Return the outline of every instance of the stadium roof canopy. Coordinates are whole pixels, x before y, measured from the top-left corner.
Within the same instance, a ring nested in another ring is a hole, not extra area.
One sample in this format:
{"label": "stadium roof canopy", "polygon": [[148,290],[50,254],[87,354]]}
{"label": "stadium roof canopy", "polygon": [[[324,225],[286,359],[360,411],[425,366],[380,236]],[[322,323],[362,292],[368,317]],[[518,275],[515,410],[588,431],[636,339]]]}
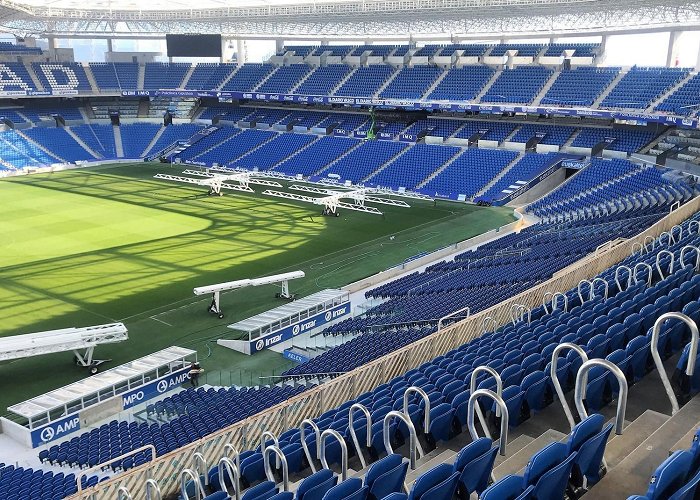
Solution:
{"label": "stadium roof canopy", "polygon": [[201,0],[194,2],[183,0],[49,0],[0,0],[0,30],[19,35],[49,35],[79,37],[153,37],[168,33],[220,33],[235,38],[329,39],[333,38],[405,42],[409,36],[459,40],[520,36],[551,36],[700,28],[700,0],[321,0]]}

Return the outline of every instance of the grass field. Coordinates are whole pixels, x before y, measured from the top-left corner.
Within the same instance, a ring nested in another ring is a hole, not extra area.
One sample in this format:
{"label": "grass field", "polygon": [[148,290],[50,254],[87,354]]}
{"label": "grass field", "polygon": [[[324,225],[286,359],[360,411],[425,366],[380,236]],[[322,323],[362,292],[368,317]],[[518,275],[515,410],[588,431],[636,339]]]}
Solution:
{"label": "grass field", "polygon": [[[411,202],[411,209],[386,207],[384,217],[345,210],[339,218],[321,218],[318,207],[254,195],[232,193],[220,198],[207,196],[204,188],[151,179],[156,172],[178,172],[177,167],[140,163],[35,175],[1,181],[0,256],[0,336],[123,320],[130,332],[129,342],[98,347],[97,357],[114,359],[106,368],[174,344],[198,350],[210,383],[257,383],[259,375],[279,373],[291,363],[270,350],[250,357],[217,346],[215,340],[232,332],[225,325],[281,304],[274,299],[274,287],[261,287],[223,294],[222,303],[227,318],[220,320],[206,312],[210,297],[194,297],[191,290],[195,286],[302,269],[307,278],[291,282],[291,290],[303,296],[325,288],[342,286],[402,262],[408,257],[460,241],[512,221],[512,211],[504,208],[485,208],[448,202]],[[84,377],[86,372],[72,365],[72,355],[65,353],[14,361],[0,365],[0,411],[9,405]]]}

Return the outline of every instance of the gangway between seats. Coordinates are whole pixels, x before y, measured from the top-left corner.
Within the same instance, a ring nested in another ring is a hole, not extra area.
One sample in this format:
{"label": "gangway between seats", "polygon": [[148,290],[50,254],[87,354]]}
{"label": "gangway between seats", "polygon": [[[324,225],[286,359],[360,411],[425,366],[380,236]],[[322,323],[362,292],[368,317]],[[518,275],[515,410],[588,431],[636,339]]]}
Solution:
{"label": "gangway between seats", "polygon": [[73,351],[75,361],[78,366],[87,367],[92,375],[99,371],[98,365],[111,360],[97,360],[93,358],[94,350],[97,345],[120,342],[128,339],[128,332],[126,326],[121,323],[114,323],[85,327],[80,327],[46,331],[0,338],[0,361],[4,361],[40,355],[69,351]]}

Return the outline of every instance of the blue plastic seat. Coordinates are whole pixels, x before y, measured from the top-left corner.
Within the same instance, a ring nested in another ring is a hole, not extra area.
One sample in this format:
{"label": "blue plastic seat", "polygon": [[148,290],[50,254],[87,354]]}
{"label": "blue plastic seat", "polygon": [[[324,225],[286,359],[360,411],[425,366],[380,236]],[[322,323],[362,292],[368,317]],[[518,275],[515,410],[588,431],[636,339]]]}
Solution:
{"label": "blue plastic seat", "polygon": [[675,452],[660,465],[652,475],[646,496],[650,500],[658,500],[665,499],[669,497],[683,486],[691,466],[693,457],[689,451],[683,450],[679,450]]}
{"label": "blue plastic seat", "polygon": [[297,489],[296,496],[296,500],[304,500],[306,493],[320,485],[324,484],[331,483],[323,492],[325,495],[325,491],[336,484],[337,478],[330,469],[322,469],[302,480]]}
{"label": "blue plastic seat", "polygon": [[700,470],[692,477],[687,481],[685,485],[675,492],[668,500],[693,500],[700,495]]}
{"label": "blue plastic seat", "polygon": [[368,494],[369,488],[363,484],[362,480],[358,478],[350,478],[332,487],[326,492],[322,500],[365,500]]}
{"label": "blue plastic seat", "polygon": [[452,438],[455,434],[455,429],[453,424],[455,412],[450,404],[446,403],[442,403],[430,409],[430,428],[427,433],[434,444],[440,441],[446,441]]}
{"label": "blue plastic seat", "polygon": [[277,488],[274,482],[270,481],[265,481],[249,489],[242,495],[241,500],[266,500],[271,497],[277,494],[278,492]]}
{"label": "blue plastic seat", "polygon": [[600,469],[608,438],[613,426],[609,424],[603,428],[605,418],[599,414],[593,414],[575,426],[567,443],[567,454],[577,453],[577,457],[573,464],[572,481],[576,486],[583,486],[585,477],[588,485],[592,485],[598,482],[601,476]]}
{"label": "blue plastic seat", "polygon": [[374,500],[379,500],[394,492],[401,492],[407,472],[409,463],[397,454],[391,454],[374,463],[368,470],[364,478],[364,483],[369,489],[369,497]]}
{"label": "blue plastic seat", "polygon": [[487,487],[493,467],[498,448],[492,446],[492,440],[488,438],[484,437],[476,440],[463,448],[458,454],[453,465],[453,470],[460,473],[457,488],[457,494],[458,498],[466,500],[473,493],[481,494]]}
{"label": "blue plastic seat", "polygon": [[543,371],[535,371],[524,377],[520,387],[525,393],[525,400],[531,413],[536,413],[540,411],[552,401],[552,394],[549,388],[549,378]]}
{"label": "blue plastic seat", "polygon": [[577,456],[577,452],[567,455],[567,444],[555,442],[548,445],[533,455],[525,469],[523,478],[525,484],[535,486],[530,497],[545,500],[563,500],[573,464]]}
{"label": "blue plastic seat", "polygon": [[424,498],[427,500],[451,500],[456,489],[459,476],[459,472],[453,472],[452,466],[448,464],[440,464],[417,478],[408,496],[408,500],[420,500]]}
{"label": "blue plastic seat", "polygon": [[509,475],[504,477],[490,486],[480,495],[479,500],[528,500],[535,487],[531,485],[526,488],[523,487],[523,477],[515,475]]}

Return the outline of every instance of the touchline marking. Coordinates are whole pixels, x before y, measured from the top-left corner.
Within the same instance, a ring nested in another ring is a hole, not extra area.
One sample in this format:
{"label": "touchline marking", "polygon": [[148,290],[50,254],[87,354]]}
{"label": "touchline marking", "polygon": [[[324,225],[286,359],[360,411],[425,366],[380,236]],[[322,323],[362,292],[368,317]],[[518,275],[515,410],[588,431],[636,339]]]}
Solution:
{"label": "touchline marking", "polygon": [[159,322],[172,327],[173,325],[157,318],[153,316],[149,316],[151,317],[149,318]]}

